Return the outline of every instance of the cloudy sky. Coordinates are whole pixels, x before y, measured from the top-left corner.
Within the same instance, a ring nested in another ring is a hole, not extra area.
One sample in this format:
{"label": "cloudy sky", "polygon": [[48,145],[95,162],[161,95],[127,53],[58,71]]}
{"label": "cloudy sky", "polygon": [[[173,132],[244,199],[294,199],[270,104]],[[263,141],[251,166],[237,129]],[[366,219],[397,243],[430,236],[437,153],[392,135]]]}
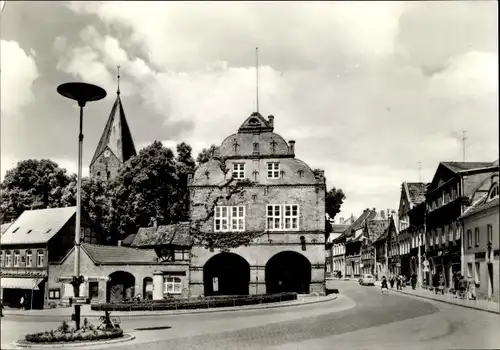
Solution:
{"label": "cloudy sky", "polygon": [[219,144],[255,110],[255,47],[259,46],[260,76],[260,113],[275,116],[275,130],[287,140],[296,139],[296,156],[314,167],[324,168],[329,186],[341,187],[348,195],[340,216],[358,215],[365,208],[397,208],[401,181],[419,181],[418,161],[422,163],[422,179],[429,182],[440,161],[462,161],[462,129],[467,131],[466,159],[473,161],[491,161],[498,158],[498,88],[497,1],[401,3],[397,2],[330,3],[282,2],[267,3],[95,2],[7,2],[1,17],[1,176],[19,160],[31,158],[51,158],[71,172],[76,172],[78,112],[76,105],[56,94],[56,85],[68,81],[84,81],[100,85],[108,91],[108,97],[85,108],[84,174],[88,174],[88,166],[116,95],[116,66],[121,65],[123,105],[138,149],[156,140],[162,140],[168,147],[184,140],[193,146],[195,153],[211,144]]}

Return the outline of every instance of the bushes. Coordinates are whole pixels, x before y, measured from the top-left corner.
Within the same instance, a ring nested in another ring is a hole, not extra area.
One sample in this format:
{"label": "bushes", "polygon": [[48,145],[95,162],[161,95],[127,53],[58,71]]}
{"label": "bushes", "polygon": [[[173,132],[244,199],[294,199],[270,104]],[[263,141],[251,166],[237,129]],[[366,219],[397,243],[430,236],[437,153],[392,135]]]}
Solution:
{"label": "bushes", "polygon": [[147,300],[143,300],[134,302],[95,304],[90,307],[95,311],[146,311],[144,310],[155,311],[177,310],[186,309],[198,309],[224,307],[239,306],[261,304],[293,300],[297,300],[297,293],[281,293],[277,294],[256,295],[248,296],[216,296],[192,299]]}
{"label": "bushes", "polygon": [[105,329],[107,330],[96,329],[94,325],[90,324],[85,317],[83,327],[78,330],[72,328],[64,321],[57,330],[52,330],[39,333],[29,334],[25,335],[25,341],[33,343],[51,343],[64,342],[87,341],[92,341],[117,338],[123,336],[123,330],[119,329]]}

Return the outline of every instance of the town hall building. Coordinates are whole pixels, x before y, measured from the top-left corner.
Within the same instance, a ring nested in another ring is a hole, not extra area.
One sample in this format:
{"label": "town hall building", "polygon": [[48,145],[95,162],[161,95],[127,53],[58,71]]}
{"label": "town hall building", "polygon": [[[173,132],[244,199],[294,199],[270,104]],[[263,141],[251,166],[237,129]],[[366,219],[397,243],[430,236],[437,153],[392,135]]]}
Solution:
{"label": "town hall building", "polygon": [[[254,113],[239,127],[238,132],[229,136],[223,141],[214,157],[206,163],[202,164],[189,179],[191,232],[198,230],[201,237],[206,235],[208,244],[194,240],[190,264],[190,295],[231,295],[260,294],[281,292],[324,293],[325,267],[325,196],[326,192],[324,171],[318,170],[314,171],[305,163],[295,157],[295,141],[286,142],[282,137],[274,132],[274,116],[269,116],[267,120],[258,113]],[[248,242],[230,250],[218,249],[217,244],[231,236],[236,240],[247,236]]]}

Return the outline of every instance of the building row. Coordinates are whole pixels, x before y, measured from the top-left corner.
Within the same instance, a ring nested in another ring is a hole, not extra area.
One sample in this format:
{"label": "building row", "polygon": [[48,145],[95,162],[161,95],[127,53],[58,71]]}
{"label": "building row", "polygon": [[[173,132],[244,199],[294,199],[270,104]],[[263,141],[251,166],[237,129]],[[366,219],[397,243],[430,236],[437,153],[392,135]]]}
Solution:
{"label": "building row", "polygon": [[[105,245],[106,239],[93,225],[87,214],[82,213],[80,270],[86,281],[80,286],[80,295],[94,302],[118,301],[138,297],[154,299],[208,295],[260,294],[288,291],[302,293],[324,293],[325,266],[325,200],[326,188],[324,171],[311,169],[309,165],[295,157],[295,140],[286,141],[274,131],[274,116],[265,117],[258,113],[254,113],[245,119],[237,131],[222,142],[214,158],[198,167],[188,180],[190,199],[189,221],[168,225],[155,225],[133,232],[116,246]],[[70,280],[74,270],[75,207],[26,211],[12,223],[3,227],[1,237],[1,296],[4,304],[16,305],[22,297],[30,307],[39,308],[69,300],[74,295]],[[107,179],[115,177],[121,165],[136,153],[119,92],[90,165],[90,176]],[[219,242],[231,239],[244,242],[233,249],[221,251]]]}
{"label": "building row", "polygon": [[382,212],[367,209],[344,232],[327,244],[327,262],[331,262],[331,266],[327,268],[335,276],[340,271],[345,277],[357,277],[365,273],[373,274],[377,276],[404,275],[408,278],[415,275],[422,285],[431,285],[433,275],[444,277],[447,288],[453,288],[454,278],[459,273],[475,283],[477,296],[499,300],[500,295],[499,246],[499,201],[498,178],[499,167],[497,162],[440,162],[431,183],[402,182],[399,207],[384,217]]}

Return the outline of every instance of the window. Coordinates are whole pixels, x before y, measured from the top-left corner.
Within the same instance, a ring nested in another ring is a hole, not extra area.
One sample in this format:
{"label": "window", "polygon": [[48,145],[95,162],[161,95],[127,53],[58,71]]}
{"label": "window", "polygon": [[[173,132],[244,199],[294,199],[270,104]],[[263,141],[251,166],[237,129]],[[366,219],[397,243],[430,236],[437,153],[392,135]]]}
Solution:
{"label": "window", "polygon": [[493,242],[493,234],[492,225],[487,225],[487,227],[488,243],[492,244]]}
{"label": "window", "polygon": [[49,290],[49,299],[60,299],[60,289],[52,289],[54,290]]}
{"label": "window", "polygon": [[284,208],[284,222],[285,226],[284,229],[287,230],[291,230],[298,229],[298,205],[285,205]]}
{"label": "window", "polygon": [[5,254],[6,258],[5,259],[5,265],[6,267],[10,267],[12,263],[12,256],[10,251],[6,251]]}
{"label": "window", "polygon": [[259,153],[259,143],[255,142],[253,144],[253,152],[255,153]]}
{"label": "window", "polygon": [[299,205],[278,205],[272,204],[267,206],[267,230],[289,230],[293,231],[299,229]]}
{"label": "window", "polygon": [[243,163],[237,163],[233,164],[233,178],[240,179],[244,179],[245,177],[245,164]]}
{"label": "window", "polygon": [[99,293],[99,289],[98,282],[89,282],[90,297],[91,299],[98,298]]}
{"label": "window", "polygon": [[494,185],[490,191],[490,193],[488,197],[488,201],[493,199],[499,196],[499,190],[498,185]]}
{"label": "window", "polygon": [[279,178],[280,168],[280,164],[277,162],[269,162],[271,163],[267,163],[267,178],[270,179],[277,179]]}
{"label": "window", "polygon": [[480,242],[479,232],[480,234],[479,228],[475,228],[475,232],[474,236],[475,242],[475,246],[478,247]]}
{"label": "window", "polygon": [[0,254],[0,267],[3,267],[4,265],[4,254],[3,250]]}
{"label": "window", "polygon": [[242,231],[246,230],[245,229],[245,206],[216,206],[215,210],[214,229],[215,232]]}
{"label": "window", "polygon": [[26,267],[32,267],[33,265],[33,258],[32,253],[29,249],[26,253]]}
{"label": "window", "polygon": [[181,294],[182,292],[182,278],[180,277],[166,276],[164,278],[164,294]]}
{"label": "window", "polygon": [[281,206],[279,205],[267,205],[267,226],[268,230],[277,230],[281,229]]}
{"label": "window", "polygon": [[467,233],[468,246],[469,248],[472,247],[472,231],[470,230],[468,230]]}
{"label": "window", "polygon": [[475,269],[474,280],[475,284],[479,285],[480,283],[480,264],[479,262],[475,262]]}
{"label": "window", "polygon": [[14,265],[15,267],[19,267],[20,265],[20,255],[19,251],[15,251],[14,254]]}
{"label": "window", "polygon": [[37,266],[39,267],[43,267],[44,265],[44,252],[42,251],[38,251],[37,256]]}
{"label": "window", "polygon": [[448,242],[452,242],[453,240],[453,228],[451,224],[448,227]]}

